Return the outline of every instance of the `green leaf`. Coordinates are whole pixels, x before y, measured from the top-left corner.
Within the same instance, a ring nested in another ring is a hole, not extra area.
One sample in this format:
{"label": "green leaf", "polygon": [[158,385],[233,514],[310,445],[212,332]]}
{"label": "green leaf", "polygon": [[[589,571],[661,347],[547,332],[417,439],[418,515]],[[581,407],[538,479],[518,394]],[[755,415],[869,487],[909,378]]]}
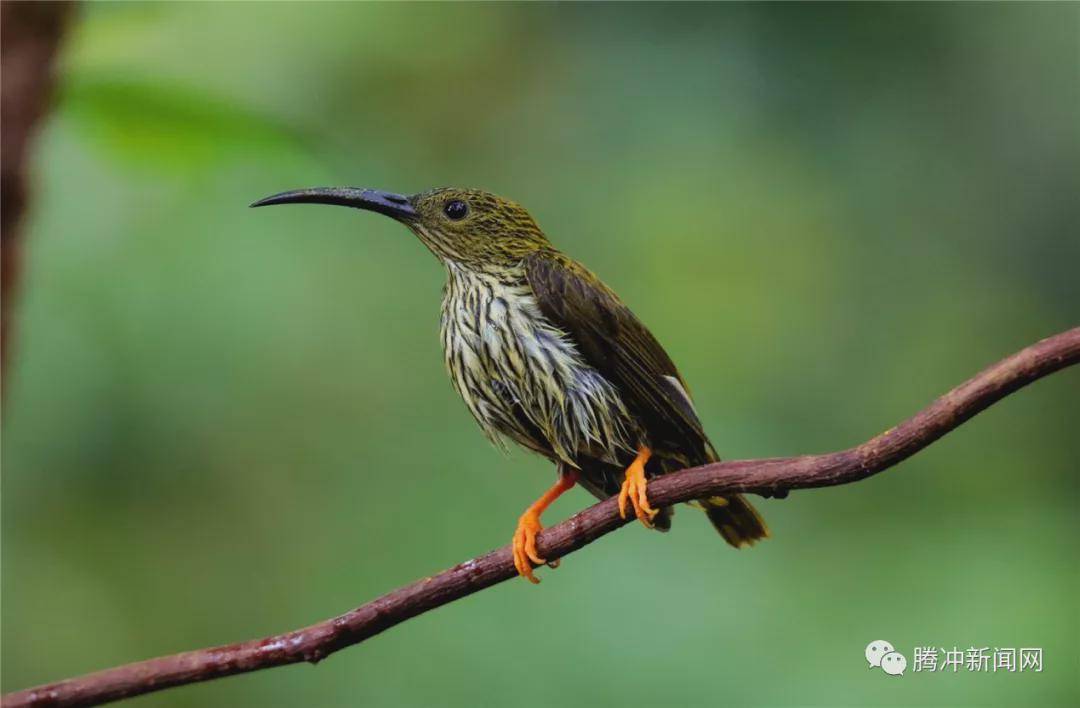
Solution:
{"label": "green leaf", "polygon": [[225,161],[231,161],[251,155],[264,160],[268,152],[293,154],[304,151],[303,141],[297,132],[252,110],[221,97],[201,92],[179,84],[165,84],[141,79],[71,76],[62,88],[59,110],[62,119],[68,120],[109,158],[130,167],[189,177]]}

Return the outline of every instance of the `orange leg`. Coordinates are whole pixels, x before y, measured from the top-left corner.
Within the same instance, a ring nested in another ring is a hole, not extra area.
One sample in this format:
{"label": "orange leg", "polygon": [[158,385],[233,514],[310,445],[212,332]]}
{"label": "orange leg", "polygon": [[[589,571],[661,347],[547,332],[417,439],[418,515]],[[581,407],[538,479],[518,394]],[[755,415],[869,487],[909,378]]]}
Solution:
{"label": "orange leg", "polygon": [[647,485],[645,475],[645,466],[652,454],[650,449],[644,445],[638,448],[638,455],[625,472],[625,479],[622,485],[619,496],[619,509],[621,518],[626,518],[627,500],[631,502],[636,516],[648,529],[653,527],[652,520],[659,511],[650,506],[646,493]]}
{"label": "orange leg", "polygon": [[535,584],[540,582],[533,572],[532,564],[544,565],[547,561],[539,556],[536,545],[536,536],[542,528],[540,517],[544,510],[560,496],[575,485],[577,481],[577,471],[570,471],[569,473],[561,472],[558,481],[521,515],[512,542],[513,554],[515,566],[519,574]]}

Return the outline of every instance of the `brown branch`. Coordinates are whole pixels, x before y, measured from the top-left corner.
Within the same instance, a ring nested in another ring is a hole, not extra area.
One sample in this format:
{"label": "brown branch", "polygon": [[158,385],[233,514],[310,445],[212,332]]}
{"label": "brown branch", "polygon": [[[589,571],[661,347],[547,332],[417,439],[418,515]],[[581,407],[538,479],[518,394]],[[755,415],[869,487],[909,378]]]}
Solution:
{"label": "brown branch", "polygon": [[20,2],[8,0],[0,4],[0,67],[3,77],[0,88],[0,169],[0,302],[0,371],[6,381],[12,334],[12,320],[22,262],[19,225],[27,200],[27,155],[32,137],[48,106],[53,85],[52,67],[72,6],[66,2]]}
{"label": "brown branch", "polygon": [[[259,640],[199,650],[143,661],[11,694],[3,697],[3,706],[76,706],[97,704],[177,686],[304,661],[315,662],[336,651],[358,643],[408,619],[516,576],[509,546],[502,548],[406,586],[342,615],[305,628]],[[830,454],[785,458],[724,462],[681,471],[649,482],[649,496],[654,505],[662,506],[718,494],[742,492],[781,497],[789,490],[839,485],[861,480],[896,464],[924,448],[992,404],[1029,383],[1080,361],[1080,326],[1042,341],[998,362],[940,398],[907,421],[854,448]],[[627,523],[619,518],[614,499],[605,500],[544,531],[539,538],[539,552],[551,560],[563,557]]]}

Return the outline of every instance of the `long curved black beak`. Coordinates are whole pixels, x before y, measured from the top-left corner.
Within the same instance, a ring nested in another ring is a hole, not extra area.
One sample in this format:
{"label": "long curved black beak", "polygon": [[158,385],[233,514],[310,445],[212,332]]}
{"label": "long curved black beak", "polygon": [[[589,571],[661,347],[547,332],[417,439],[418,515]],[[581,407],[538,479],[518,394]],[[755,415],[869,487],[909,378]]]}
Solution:
{"label": "long curved black beak", "polygon": [[341,187],[339,188],[314,188],[290,191],[277,194],[252,203],[250,207],[258,207],[274,205],[304,203],[337,205],[373,211],[403,221],[415,219],[418,215],[408,197],[402,195],[371,189]]}

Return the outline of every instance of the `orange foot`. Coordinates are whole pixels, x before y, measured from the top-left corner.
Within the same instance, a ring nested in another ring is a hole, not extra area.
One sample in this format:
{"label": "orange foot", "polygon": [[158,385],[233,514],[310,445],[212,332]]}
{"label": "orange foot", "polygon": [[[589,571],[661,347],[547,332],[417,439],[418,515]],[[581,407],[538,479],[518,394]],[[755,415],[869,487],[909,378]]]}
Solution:
{"label": "orange foot", "polygon": [[650,505],[647,496],[647,484],[645,476],[645,465],[651,456],[651,450],[645,446],[641,446],[638,451],[638,455],[625,472],[625,478],[620,491],[618,503],[621,518],[626,518],[627,500],[631,502],[636,516],[646,527],[653,528],[652,520],[659,512]]}
{"label": "orange foot", "polygon": [[532,564],[541,565],[545,563],[545,559],[539,556],[536,547],[536,536],[542,528],[539,514],[532,512],[531,508],[519,518],[518,525],[512,540],[514,563],[519,575],[536,584],[541,581],[534,574]]}
{"label": "orange foot", "polygon": [[[513,556],[515,567],[520,575],[536,585],[540,581],[533,572],[533,564],[540,566],[548,562],[538,555],[536,537],[543,527],[540,522],[541,513],[563,493],[573,487],[578,479],[575,471],[570,473],[561,473],[558,481],[520,516],[512,541]],[[547,564],[553,568],[557,566],[557,560]]]}

